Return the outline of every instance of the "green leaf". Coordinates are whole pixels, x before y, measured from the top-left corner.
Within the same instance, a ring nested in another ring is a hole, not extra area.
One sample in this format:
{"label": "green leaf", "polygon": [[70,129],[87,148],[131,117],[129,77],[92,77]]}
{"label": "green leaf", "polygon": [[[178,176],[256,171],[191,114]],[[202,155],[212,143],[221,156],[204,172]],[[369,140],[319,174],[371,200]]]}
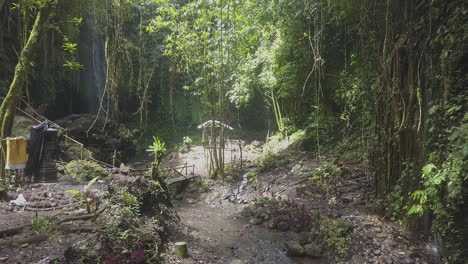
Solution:
{"label": "green leaf", "polygon": [[422,215],[424,211],[422,206],[419,204],[415,204],[417,205],[413,205],[410,209],[409,208],[408,215],[417,214],[421,216]]}
{"label": "green leaf", "polygon": [[96,182],[99,177],[96,177],[94,178],[88,182],[86,186],[84,188],[84,192],[87,192],[90,187]]}
{"label": "green leaf", "polygon": [[430,163],[426,165],[425,165],[422,170],[424,176],[428,176],[433,170],[437,169],[437,168],[434,164]]}

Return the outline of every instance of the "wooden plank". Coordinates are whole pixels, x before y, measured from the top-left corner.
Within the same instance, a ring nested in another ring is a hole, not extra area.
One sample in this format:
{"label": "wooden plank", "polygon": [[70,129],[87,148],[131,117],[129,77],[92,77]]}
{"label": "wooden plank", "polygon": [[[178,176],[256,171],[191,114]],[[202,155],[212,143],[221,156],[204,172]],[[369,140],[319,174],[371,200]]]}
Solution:
{"label": "wooden plank", "polygon": [[198,177],[200,176],[194,175],[189,175],[187,176],[183,176],[172,178],[168,178],[166,181],[167,184],[170,185],[174,183],[190,180],[194,178]]}

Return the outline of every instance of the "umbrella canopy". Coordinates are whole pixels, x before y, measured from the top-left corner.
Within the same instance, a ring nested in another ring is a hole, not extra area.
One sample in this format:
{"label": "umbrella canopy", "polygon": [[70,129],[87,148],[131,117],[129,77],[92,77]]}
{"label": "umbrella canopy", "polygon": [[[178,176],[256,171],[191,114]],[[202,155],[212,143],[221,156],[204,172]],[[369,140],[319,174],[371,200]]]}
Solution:
{"label": "umbrella canopy", "polygon": [[203,129],[207,127],[211,127],[213,124],[214,123],[215,127],[219,127],[223,126],[228,129],[231,130],[235,130],[232,127],[217,120],[210,120],[207,121],[203,123],[196,127],[199,129]]}

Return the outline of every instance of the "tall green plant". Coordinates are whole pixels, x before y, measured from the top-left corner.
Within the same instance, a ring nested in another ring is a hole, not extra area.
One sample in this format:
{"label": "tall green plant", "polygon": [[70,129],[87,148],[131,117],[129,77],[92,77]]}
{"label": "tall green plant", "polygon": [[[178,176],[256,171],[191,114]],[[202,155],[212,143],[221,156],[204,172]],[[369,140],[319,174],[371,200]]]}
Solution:
{"label": "tall green plant", "polygon": [[149,146],[150,152],[154,159],[152,164],[151,171],[151,175],[155,177],[155,173],[159,170],[159,167],[164,156],[164,155],[167,151],[165,144],[159,137],[153,136],[153,144]]}

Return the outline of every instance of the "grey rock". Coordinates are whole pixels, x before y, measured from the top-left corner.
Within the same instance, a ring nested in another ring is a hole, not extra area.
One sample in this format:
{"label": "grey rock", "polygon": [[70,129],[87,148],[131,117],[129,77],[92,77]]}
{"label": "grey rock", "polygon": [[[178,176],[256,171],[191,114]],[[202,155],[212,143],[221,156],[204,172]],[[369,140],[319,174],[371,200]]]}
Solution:
{"label": "grey rock", "polygon": [[264,208],[261,208],[257,209],[256,213],[256,217],[259,218],[264,218],[264,217],[267,213],[266,209]]}
{"label": "grey rock", "polygon": [[388,237],[388,235],[384,233],[379,233],[375,236],[378,238],[383,238],[381,239]]}
{"label": "grey rock", "polygon": [[342,202],[345,203],[349,203],[353,201],[353,198],[348,196],[345,196],[341,198]]}
{"label": "grey rock", "polygon": [[362,257],[363,256],[357,255],[353,255],[350,262],[352,264],[360,264],[364,263],[364,261]]}
{"label": "grey rock", "polygon": [[252,225],[259,225],[263,223],[263,219],[259,218],[253,218],[248,222]]}
{"label": "grey rock", "polygon": [[302,247],[299,243],[300,242],[292,241],[288,241],[290,242],[286,242],[286,253],[288,256],[295,257],[304,257],[306,254],[305,248]]}
{"label": "grey rock", "polygon": [[289,230],[290,228],[290,226],[288,222],[282,221],[277,224],[277,228],[281,231],[285,232]]}
{"label": "grey rock", "polygon": [[272,219],[268,222],[268,227],[271,229],[276,229],[278,224],[278,220],[274,218]]}

